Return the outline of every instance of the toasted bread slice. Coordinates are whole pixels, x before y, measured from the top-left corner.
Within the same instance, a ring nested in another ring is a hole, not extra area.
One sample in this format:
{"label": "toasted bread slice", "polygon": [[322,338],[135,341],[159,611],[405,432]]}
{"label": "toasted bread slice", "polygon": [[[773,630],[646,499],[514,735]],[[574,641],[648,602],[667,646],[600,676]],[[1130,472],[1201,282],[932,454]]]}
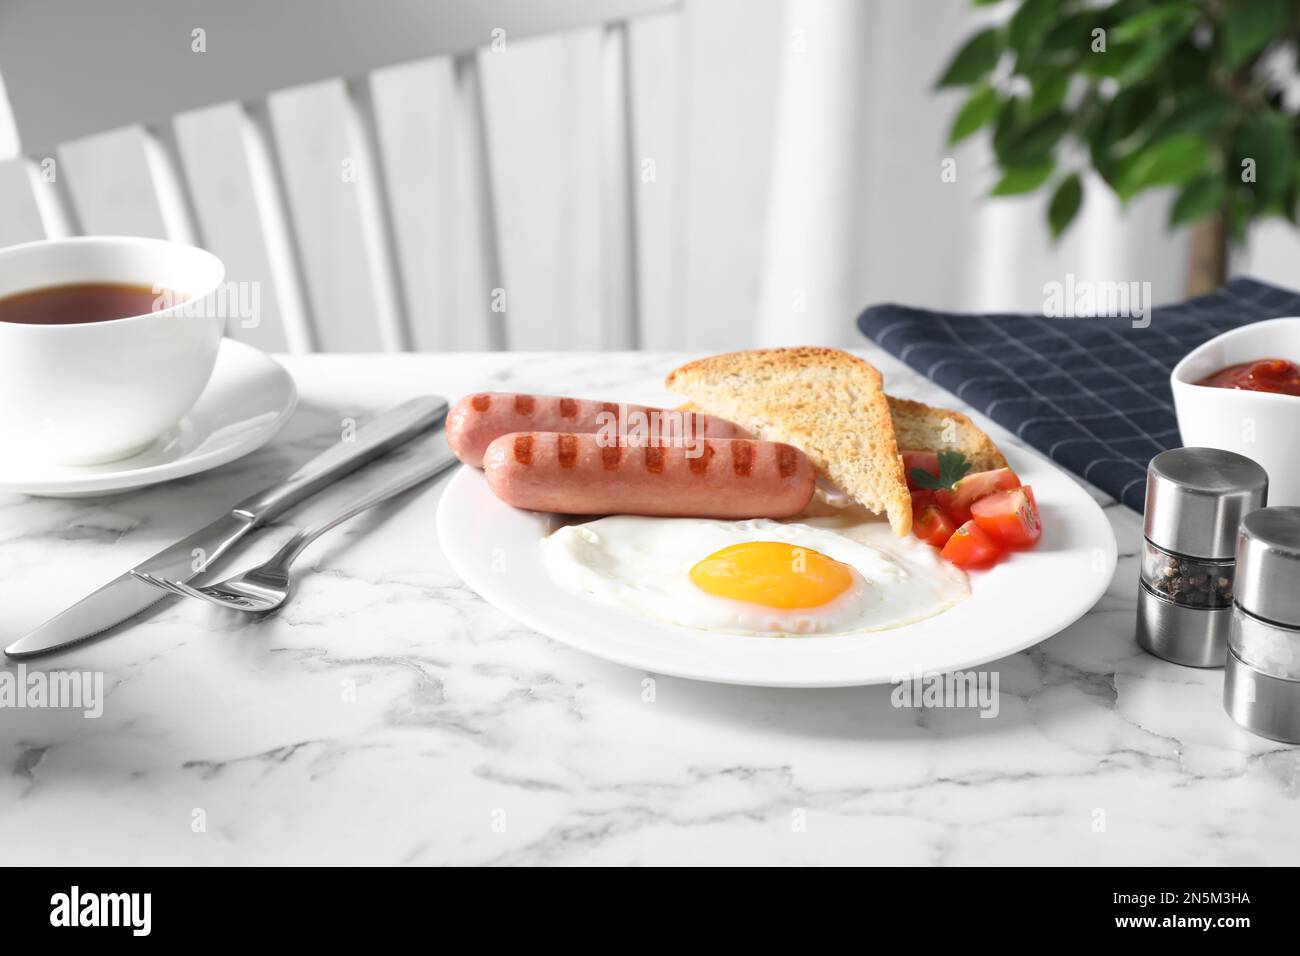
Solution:
{"label": "toasted bread slice", "polygon": [[[953,450],[963,452],[973,472],[995,469],[1008,466],[1006,460],[992,440],[966,416],[959,412],[886,394],[899,452]],[[704,409],[691,401],[679,406],[682,411],[705,414]]]}
{"label": "toasted bread slice", "polygon": [[783,441],[802,449],[819,471],[844,492],[871,511],[886,514],[896,535],[907,535],[912,523],[911,502],[879,370],[847,352],[826,348],[802,347],[737,352],[708,357],[687,364],[671,372],[665,382],[670,390],[687,396],[705,411],[728,419],[764,439]]}
{"label": "toasted bread slice", "polygon": [[1007,462],[990,438],[966,416],[957,412],[887,395],[888,404],[899,451],[958,451],[964,454],[974,472],[1006,467]]}

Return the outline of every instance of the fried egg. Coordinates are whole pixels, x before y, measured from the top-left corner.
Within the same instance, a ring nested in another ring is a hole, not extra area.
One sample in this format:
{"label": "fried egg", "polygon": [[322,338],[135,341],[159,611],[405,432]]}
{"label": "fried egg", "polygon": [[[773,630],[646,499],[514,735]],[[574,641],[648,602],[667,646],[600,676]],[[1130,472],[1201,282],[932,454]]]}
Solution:
{"label": "fried egg", "polygon": [[702,630],[749,634],[841,634],[894,628],[938,614],[970,594],[964,572],[939,558],[936,551],[915,538],[895,538],[886,522],[857,520],[846,515],[789,522],[758,519],[740,521],[614,516],[560,528],[542,541],[543,563],[553,581],[562,588],[603,605],[653,619]]}

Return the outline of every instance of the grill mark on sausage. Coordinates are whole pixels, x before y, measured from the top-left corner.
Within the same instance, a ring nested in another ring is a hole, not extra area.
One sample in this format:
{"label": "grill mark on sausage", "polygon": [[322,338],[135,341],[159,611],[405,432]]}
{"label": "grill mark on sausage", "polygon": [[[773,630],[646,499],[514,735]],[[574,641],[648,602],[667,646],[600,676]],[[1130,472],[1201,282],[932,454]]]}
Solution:
{"label": "grill mark on sausage", "polygon": [[648,445],[644,447],[645,467],[648,472],[655,474],[659,474],[663,472],[664,468],[664,451],[662,446]]}
{"label": "grill mark on sausage", "polygon": [[534,412],[535,400],[532,395],[518,394],[514,398],[514,409],[516,413],[523,415],[530,415]]}
{"label": "grill mark on sausage", "polygon": [[732,444],[732,463],[734,475],[741,477],[749,477],[752,471],[754,454],[754,446],[752,442],[745,440],[735,440]]}
{"label": "grill mark on sausage", "polygon": [[557,435],[557,455],[560,468],[569,469],[574,467],[576,463],[578,450],[578,439],[575,434],[561,433]]}
{"label": "grill mark on sausage", "polygon": [[607,471],[617,470],[621,461],[622,451],[622,446],[617,444],[612,445],[602,446],[601,450],[602,468]]}
{"label": "grill mark on sausage", "polygon": [[471,405],[474,410],[480,412],[485,412],[490,408],[491,400],[491,396],[487,394],[478,394],[473,397],[471,401]]}
{"label": "grill mark on sausage", "polygon": [[797,453],[794,447],[780,443],[777,447],[777,463],[780,477],[785,478],[793,476],[797,470]]}
{"label": "grill mark on sausage", "polygon": [[523,465],[531,465],[532,461],[533,443],[533,436],[529,434],[524,434],[515,436],[514,443],[514,455],[517,462]]}
{"label": "grill mark on sausage", "polygon": [[702,454],[698,456],[687,456],[689,470],[692,474],[701,475],[706,474],[710,466],[712,459],[716,452],[712,444],[708,441],[704,441]]}
{"label": "grill mark on sausage", "polygon": [[567,419],[576,418],[578,409],[577,403],[574,399],[568,398],[559,398],[559,413],[561,417]]}

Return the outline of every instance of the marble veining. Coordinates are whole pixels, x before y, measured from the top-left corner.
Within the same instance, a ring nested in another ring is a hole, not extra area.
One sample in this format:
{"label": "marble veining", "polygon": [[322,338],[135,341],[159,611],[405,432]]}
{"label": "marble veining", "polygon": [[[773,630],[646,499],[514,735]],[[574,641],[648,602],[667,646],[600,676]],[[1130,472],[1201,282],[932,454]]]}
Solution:
{"label": "marble veining", "polygon": [[[1300,848],[1300,750],[1252,736],[1231,723],[1220,706],[1222,672],[1179,668],[1142,653],[1133,642],[1140,518],[1093,488],[1120,541],[1119,569],[1106,595],[1086,617],[1041,645],[987,666],[1000,677],[1000,713],[983,720],[975,710],[894,708],[889,687],[788,691],[713,685],[649,675],[591,658],[541,637],[480,601],[447,567],[434,533],[434,514],[443,481],[337,528],[302,557],[294,602],[280,614],[257,621],[192,602],[168,601],[127,629],[27,667],[102,672],[105,699],[100,719],[61,709],[0,709],[0,860],[6,863],[395,863],[432,864],[881,863],[1279,864],[1296,862]],[[684,357],[650,353],[312,356],[284,360],[302,391],[300,410],[272,445],[214,472],[118,496],[74,501],[0,496],[0,602],[5,642],[328,446],[345,426],[418,393],[512,388],[663,403],[662,376]],[[893,392],[941,404],[961,404],[887,355],[870,350]],[[262,559],[292,528],[357,487],[345,483],[271,528],[239,565]],[[1018,444],[1013,435],[986,423],[999,442]]]}

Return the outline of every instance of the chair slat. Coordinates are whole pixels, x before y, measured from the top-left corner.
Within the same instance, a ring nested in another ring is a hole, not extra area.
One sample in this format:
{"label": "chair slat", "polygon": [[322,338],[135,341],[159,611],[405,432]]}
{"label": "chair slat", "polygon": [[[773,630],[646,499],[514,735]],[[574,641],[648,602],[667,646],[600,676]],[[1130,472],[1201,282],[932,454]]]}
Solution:
{"label": "chair slat", "polygon": [[398,242],[395,230],[387,175],[376,117],[371,79],[366,76],[345,81],[349,148],[354,152],[356,181],[363,241],[371,278],[381,342],[387,351],[409,351],[412,346],[405,289],[397,256]]}
{"label": "chair slat", "polygon": [[467,323],[457,335],[456,347],[501,350],[508,347],[508,298],[504,299],[506,311],[494,311],[494,301],[499,305],[506,289],[501,267],[487,143],[486,120],[479,63],[474,53],[453,58],[455,123],[452,135],[456,140],[458,200],[459,223],[471,236],[462,247],[466,260],[457,271],[459,315],[450,318]]}
{"label": "chair slat", "polygon": [[192,190],[181,154],[174,119],[145,125],[143,129],[145,158],[154,188],[166,236],[173,241],[199,246],[203,245],[203,238]]}
{"label": "chair slat", "polygon": [[605,315],[605,347],[631,349],[639,348],[636,226],[632,94],[627,25],[619,22],[602,28],[602,88],[604,96],[602,124],[603,153],[602,157],[601,204],[602,249],[604,257],[602,272],[602,298]]}
{"label": "chair slat", "polygon": [[286,340],[291,353],[311,352],[315,346],[314,328],[299,244],[296,239],[287,197],[283,167],[272,125],[268,100],[264,98],[241,103],[243,135],[251,182]]}
{"label": "chair slat", "polygon": [[66,172],[60,160],[52,157],[24,157],[23,162],[26,168],[33,197],[46,238],[62,238],[82,234],[81,224],[67,184]]}

